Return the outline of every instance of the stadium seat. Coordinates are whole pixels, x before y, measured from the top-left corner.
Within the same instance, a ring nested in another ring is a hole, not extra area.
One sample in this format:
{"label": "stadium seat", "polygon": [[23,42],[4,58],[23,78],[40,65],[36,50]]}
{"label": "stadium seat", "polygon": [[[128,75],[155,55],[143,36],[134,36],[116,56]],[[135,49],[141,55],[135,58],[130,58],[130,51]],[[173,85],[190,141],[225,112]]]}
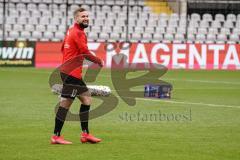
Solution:
{"label": "stadium seat", "polygon": [[159,20],[165,20],[165,21],[169,19],[169,16],[165,13],[161,13],[159,16]]}
{"label": "stadium seat", "polygon": [[38,9],[39,11],[43,11],[44,12],[48,10],[48,6],[46,4],[42,3],[38,4]]}
{"label": "stadium seat", "polygon": [[227,28],[233,28],[234,26],[233,27],[233,22],[228,20],[224,22],[224,27]]}
{"label": "stadium seat", "polygon": [[186,34],[186,27],[183,27],[181,26],[177,28],[177,33],[182,34]]}
{"label": "stadium seat", "polygon": [[108,0],[104,2],[106,3],[104,4],[109,5],[114,5],[115,4],[114,0]]}
{"label": "stadium seat", "polygon": [[33,1],[29,0],[21,0],[21,2],[25,3],[29,3]]}
{"label": "stadium seat", "polygon": [[213,19],[212,15],[207,13],[205,13],[204,15],[203,13],[203,18],[202,19],[208,22],[211,22]]}
{"label": "stadium seat", "polygon": [[195,37],[194,34],[189,34],[188,32],[187,37],[187,43],[193,43],[195,41]]}
{"label": "stadium seat", "polygon": [[16,7],[14,3],[7,3],[7,6],[5,6],[9,9],[16,9]]}
{"label": "stadium seat", "polygon": [[178,21],[174,20],[169,20],[168,22],[168,26],[171,27],[178,27]]}
{"label": "stadium seat", "polygon": [[114,19],[109,18],[104,21],[104,26],[114,26]]}
{"label": "stadium seat", "polygon": [[139,27],[138,24],[135,28],[134,26],[134,30],[137,34],[138,33],[142,34],[144,32],[143,27]]}
{"label": "stadium seat", "polygon": [[31,11],[32,14],[30,15],[33,17],[30,17],[34,19],[35,18],[41,17],[41,15],[40,11],[36,10]]}
{"label": "stadium seat", "polygon": [[98,34],[95,32],[90,32],[88,35],[88,41],[93,42],[97,40],[98,38]]}
{"label": "stadium seat", "polygon": [[115,42],[119,41],[120,37],[120,35],[121,34],[117,33],[114,32],[110,34],[109,42]]}
{"label": "stadium seat", "polygon": [[32,37],[28,40],[32,41],[36,41],[42,38],[42,33],[38,31],[33,31],[32,33]]}
{"label": "stadium seat", "polygon": [[[97,0],[96,3],[98,5],[104,5],[105,3],[105,1],[103,0]],[[82,3],[84,3],[83,1]],[[81,3],[80,2],[80,4],[81,4]]]}
{"label": "stadium seat", "polygon": [[154,43],[158,43],[162,41],[163,39],[163,35],[161,34],[155,34],[157,33],[153,34],[153,37],[152,42]]}
{"label": "stadium seat", "polygon": [[198,13],[195,13],[191,14],[191,20],[198,21],[202,20],[201,19],[200,15]]}
{"label": "stadium seat", "polygon": [[34,25],[28,24],[26,24],[25,27],[25,31],[34,31],[35,30]]}
{"label": "stadium seat", "polygon": [[[126,0],[115,0],[115,3],[116,5],[126,5],[127,4],[127,1]],[[106,4],[109,4],[110,3],[110,5],[113,5],[114,4],[114,1],[113,0],[112,1],[111,0],[109,0],[109,2],[106,1]],[[129,1],[130,4],[130,1]],[[111,2],[111,3],[110,2]]]}
{"label": "stadium seat", "polygon": [[144,33],[142,34],[142,38],[141,42],[147,43],[151,42],[153,37],[152,38],[152,34],[148,33]]}
{"label": "stadium seat", "polygon": [[42,0],[30,0],[34,3],[41,3]]}
{"label": "stadium seat", "polygon": [[154,13],[149,13],[149,19],[159,20],[157,19],[159,19],[159,15]]}
{"label": "stadium seat", "polygon": [[18,1],[20,0],[9,0],[9,2],[16,3],[20,2]]}
{"label": "stadium seat", "polygon": [[186,27],[187,23],[186,19],[180,19],[179,24],[180,27]]}
{"label": "stadium seat", "polygon": [[37,6],[35,3],[28,3],[27,6],[27,10],[32,11],[38,11]]}
{"label": "stadium seat", "polygon": [[42,11],[42,17],[54,18],[56,18],[52,16],[52,12],[48,10],[44,11]]}
{"label": "stadium seat", "polygon": [[175,21],[179,21],[179,14],[175,13],[172,13],[170,16],[169,20],[172,21],[170,20]]}
{"label": "stadium seat", "polygon": [[238,14],[237,17],[237,21],[240,21],[240,14]]}
{"label": "stadium seat", "polygon": [[174,35],[176,36],[175,37],[173,41],[175,43],[184,43],[185,42],[185,38],[183,34],[178,33]]}
{"label": "stadium seat", "polygon": [[61,32],[57,32],[56,31],[55,36],[52,40],[53,41],[62,41],[63,40],[65,35],[63,35],[65,34]]}
{"label": "stadium seat", "polygon": [[238,28],[234,28],[232,33],[238,35],[240,35],[240,27],[236,27]]}
{"label": "stadium seat", "polygon": [[[50,19],[50,24],[55,25],[60,25],[61,23],[60,19],[58,17],[54,17]],[[41,22],[40,21],[40,23],[41,23]],[[48,23],[49,23],[49,22],[48,21]]]}
{"label": "stadium seat", "polygon": [[40,32],[45,32],[46,30],[46,29],[45,25],[39,24],[40,25],[36,25],[36,30]]}
{"label": "stadium seat", "polygon": [[222,34],[229,35],[231,33],[229,28],[223,28],[225,27],[221,28],[220,33]]}
{"label": "stadium seat", "polygon": [[112,31],[112,27],[110,26],[103,26],[102,31],[104,33],[111,33]]}
{"label": "stadium seat", "polygon": [[[52,4],[53,1],[52,0],[43,0],[42,3]],[[70,1],[70,0],[69,0]],[[70,3],[70,2],[69,2]]]}
{"label": "stadium seat", "polygon": [[175,28],[173,27],[167,27],[166,32],[171,34],[175,34],[176,32]]}
{"label": "stadium seat", "polygon": [[115,20],[117,18],[117,14],[113,12],[108,12],[107,15],[108,20],[109,18],[113,20]]}
{"label": "stadium seat", "polygon": [[54,3],[58,4],[65,3],[67,2],[64,0],[53,0],[53,4]]}
{"label": "stadium seat", "polygon": [[230,21],[235,22],[237,19],[236,15],[234,14],[227,14],[227,21]]}
{"label": "stadium seat", "polygon": [[167,34],[164,34],[163,43],[171,43],[174,39],[174,38],[173,34],[169,33],[165,33]]}
{"label": "stadium seat", "polygon": [[214,20],[216,21],[212,21],[211,26],[213,28],[221,28],[221,24],[219,20]]}
{"label": "stadium seat", "polygon": [[109,38],[109,34],[107,33],[102,32],[99,34],[99,38],[98,41],[101,42],[106,42]]}
{"label": "stadium seat", "polygon": [[149,19],[147,22],[147,26],[152,27],[156,27],[157,25],[157,20],[155,19]]}
{"label": "stadium seat", "polygon": [[128,32],[129,34],[136,33],[134,30],[134,27],[132,26],[128,26],[128,28],[127,26],[125,30],[125,26],[124,29],[125,33],[127,30],[126,29],[128,29]]}
{"label": "stadium seat", "polygon": [[158,22],[157,26],[160,27],[167,27],[167,21],[164,19],[160,19]]}
{"label": "stadium seat", "polygon": [[6,24],[16,24],[16,18],[10,17],[6,19]]}
{"label": "stadium seat", "polygon": [[11,41],[17,40],[19,37],[19,32],[17,31],[12,30],[12,32],[11,30],[6,38],[5,36],[6,40]]}
{"label": "stadium seat", "polygon": [[49,23],[49,17],[41,17],[39,20],[39,24],[42,25],[48,25]]}
{"label": "stadium seat", "polygon": [[74,0],[74,4],[81,4],[81,5],[85,3],[84,0]]}
{"label": "stadium seat", "polygon": [[209,28],[209,31],[208,32],[216,35],[217,33],[218,35],[218,29],[216,28]]}
{"label": "stadium seat", "polygon": [[130,42],[139,42],[140,41],[142,37],[141,38],[141,34],[137,33],[132,33],[131,36]]}
{"label": "stadium seat", "polygon": [[239,40],[239,35],[235,34],[231,34],[228,42],[230,44],[234,44],[239,43],[239,42],[240,38]]}
{"label": "stadium seat", "polygon": [[98,19],[98,18],[94,21],[94,25],[97,26],[103,26],[104,24],[104,20],[102,19]]}
{"label": "stadium seat", "polygon": [[48,31],[44,32],[43,33],[43,37],[39,40],[44,41],[52,41],[50,40],[54,37],[52,32]]}
{"label": "stadium seat", "polygon": [[206,35],[208,33],[207,28],[198,28],[198,33],[196,34],[205,34]]}
{"label": "stadium seat", "polygon": [[13,30],[16,31],[23,31],[23,25],[19,24],[14,24],[13,26]]}
{"label": "stadium seat", "polygon": [[206,43],[210,44],[215,43],[216,39],[216,35],[211,33],[211,31],[208,35],[207,33]]}
{"label": "stadium seat", "polygon": [[22,31],[20,34],[20,35],[18,39],[18,40],[23,41],[27,40],[31,38],[31,33],[28,31]]}
{"label": "stadium seat", "polygon": [[154,27],[146,27],[145,30],[146,33],[152,34],[156,31],[154,31]]}
{"label": "stadium seat", "polygon": [[209,22],[205,20],[201,20],[203,21],[200,21],[200,23],[199,27],[204,28],[208,28],[209,26]]}
{"label": "stadium seat", "polygon": [[[142,12],[139,13],[138,11],[137,14],[139,14],[139,18],[137,19],[142,20],[148,20],[149,18],[149,14],[144,12],[140,13]],[[157,19],[156,18],[156,20],[157,20]]]}
{"label": "stadium seat", "polygon": [[218,34],[217,37],[217,41],[215,42],[221,44],[226,42],[227,40],[227,36],[224,34]]}
{"label": "stadium seat", "polygon": [[27,20],[25,16],[20,16],[22,17],[18,17],[17,20],[17,24],[23,24],[21,25],[27,24]]}
{"label": "stadium seat", "polygon": [[218,21],[222,22],[225,21],[225,18],[223,14],[216,14],[215,16],[215,20]]}
{"label": "stadium seat", "polygon": [[203,34],[197,34],[196,37],[195,43],[204,43],[206,39],[205,35]]}
{"label": "stadium seat", "polygon": [[27,7],[26,6],[24,3],[17,3],[16,5],[16,9],[22,10],[26,10]]}
{"label": "stadium seat", "polygon": [[115,26],[113,26],[113,33],[121,33],[122,31],[122,27],[117,25]]}
{"label": "stadium seat", "polygon": [[13,27],[12,29],[12,24],[5,24],[5,30],[8,31],[12,31]]}
{"label": "stadium seat", "polygon": [[136,21],[136,26],[141,26],[142,27],[146,26],[146,20],[142,19],[140,19]]}
{"label": "stadium seat", "polygon": [[156,28],[156,33],[159,34],[165,34],[166,30],[165,32],[165,27],[160,27],[160,26]]}
{"label": "stadium seat", "polygon": [[189,23],[189,27],[194,27],[195,28],[199,27],[199,23],[197,21],[193,20],[192,19]]}
{"label": "stadium seat", "polygon": [[100,33],[101,31],[101,30],[100,26],[95,26],[91,27],[91,32],[93,32]]}
{"label": "stadium seat", "polygon": [[[64,25],[59,25],[58,27],[58,31],[65,33],[66,31],[66,26]],[[52,31],[55,32],[55,31],[56,30]],[[54,24],[53,26],[55,26]],[[55,28],[54,27],[54,29],[55,29]]]}
{"label": "stadium seat", "polygon": [[95,3],[94,0],[85,0],[85,2],[84,0],[85,4],[89,5],[93,5]]}
{"label": "stadium seat", "polygon": [[189,35],[190,34],[196,34],[197,33],[197,29],[193,27],[189,27],[187,31]]}
{"label": "stadium seat", "polygon": [[57,4],[51,3],[51,5],[50,3],[48,7],[49,9],[50,10],[51,10],[55,12],[55,11],[59,11],[59,8]]}
{"label": "stadium seat", "polygon": [[12,17],[18,17],[19,15],[18,11],[16,10],[10,10],[9,12],[9,16]]}
{"label": "stadium seat", "polygon": [[[67,8],[66,4],[60,4],[59,9],[60,11],[65,12],[66,12],[66,8]],[[72,15],[73,13],[73,11],[71,11],[72,13],[68,15]]]}
{"label": "stadium seat", "polygon": [[103,5],[102,8],[102,12],[107,12],[105,13],[111,12],[111,7],[107,5]]}

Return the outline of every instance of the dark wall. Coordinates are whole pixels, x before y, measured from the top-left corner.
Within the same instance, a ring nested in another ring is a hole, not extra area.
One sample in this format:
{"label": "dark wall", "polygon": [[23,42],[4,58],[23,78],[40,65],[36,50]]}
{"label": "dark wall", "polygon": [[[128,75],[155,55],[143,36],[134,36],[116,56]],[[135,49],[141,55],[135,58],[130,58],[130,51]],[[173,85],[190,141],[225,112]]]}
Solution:
{"label": "dark wall", "polygon": [[214,15],[218,13],[221,13],[225,15],[231,13],[236,14],[240,14],[240,0],[230,1],[225,1],[227,0],[221,1],[222,0],[218,0],[216,1],[188,1],[188,14],[197,13],[201,14],[201,15],[205,13],[209,13]]}

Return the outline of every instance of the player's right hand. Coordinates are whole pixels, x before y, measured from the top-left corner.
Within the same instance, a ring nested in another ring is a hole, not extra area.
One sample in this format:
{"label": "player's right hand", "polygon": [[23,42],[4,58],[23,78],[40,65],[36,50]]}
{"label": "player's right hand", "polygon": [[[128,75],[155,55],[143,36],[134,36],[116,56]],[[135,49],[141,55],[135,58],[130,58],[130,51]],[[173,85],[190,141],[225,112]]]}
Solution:
{"label": "player's right hand", "polygon": [[101,67],[105,66],[104,65],[104,61],[102,59],[98,65]]}

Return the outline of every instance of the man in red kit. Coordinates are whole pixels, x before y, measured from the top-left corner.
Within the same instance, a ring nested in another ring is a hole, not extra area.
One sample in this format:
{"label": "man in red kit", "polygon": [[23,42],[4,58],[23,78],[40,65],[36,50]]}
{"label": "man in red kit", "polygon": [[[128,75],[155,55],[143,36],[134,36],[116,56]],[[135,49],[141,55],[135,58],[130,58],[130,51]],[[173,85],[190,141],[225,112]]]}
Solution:
{"label": "man in red kit", "polygon": [[95,137],[89,133],[88,125],[90,105],[91,105],[91,98],[90,94],[86,85],[82,79],[82,70],[83,60],[86,59],[91,61],[97,64],[101,67],[103,66],[103,61],[97,57],[91,54],[87,46],[87,38],[84,29],[88,27],[89,22],[88,13],[84,8],[80,8],[74,11],[74,20],[75,22],[73,26],[69,28],[65,37],[62,47],[63,58],[62,63],[64,64],[60,67],[61,77],[63,81],[63,87],[61,96],[60,105],[57,111],[55,119],[55,123],[54,134],[51,138],[51,144],[72,144],[72,142],[65,140],[61,135],[61,131],[69,109],[75,98],[76,97],[81,101],[81,105],[79,113],[80,122],[82,131],[80,141],[83,143],[89,142],[92,143],[97,143],[101,141],[101,139]]}

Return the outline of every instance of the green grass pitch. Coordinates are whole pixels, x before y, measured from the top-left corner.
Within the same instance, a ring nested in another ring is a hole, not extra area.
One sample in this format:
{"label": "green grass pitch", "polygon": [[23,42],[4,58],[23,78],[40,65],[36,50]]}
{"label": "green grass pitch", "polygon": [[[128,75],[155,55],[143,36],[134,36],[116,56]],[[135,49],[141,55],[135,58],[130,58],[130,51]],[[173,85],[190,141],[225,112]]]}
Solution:
{"label": "green grass pitch", "polygon": [[[90,130],[97,136],[103,139],[103,142],[99,144],[81,144],[79,140],[80,126],[78,122],[66,122],[63,129],[63,134],[66,139],[70,140],[75,144],[66,146],[60,145],[50,145],[50,137],[52,133],[54,122],[54,108],[58,100],[57,96],[52,94],[48,85],[48,79],[52,70],[48,69],[20,68],[8,68],[0,67],[0,159],[5,160],[11,160],[15,159],[26,160],[42,160],[46,159],[53,160],[74,160],[79,159],[96,160],[119,160],[125,159],[138,160],[208,160],[240,160],[240,71],[186,71],[182,70],[168,71],[162,78],[174,85],[173,96],[171,100],[164,100],[138,99],[136,106],[130,107],[119,98],[119,103],[116,109],[106,115],[90,121]],[[109,70],[102,70],[95,84],[104,85],[108,85],[113,89],[109,76],[111,76]],[[160,113],[167,115],[171,115],[175,116],[180,115],[180,119],[150,119],[148,116],[153,113]],[[70,110],[77,113],[79,109],[79,102],[77,100]],[[94,98],[93,107],[97,105],[100,101]],[[144,117],[135,118],[139,114]],[[132,119],[128,118],[132,115]]]}

